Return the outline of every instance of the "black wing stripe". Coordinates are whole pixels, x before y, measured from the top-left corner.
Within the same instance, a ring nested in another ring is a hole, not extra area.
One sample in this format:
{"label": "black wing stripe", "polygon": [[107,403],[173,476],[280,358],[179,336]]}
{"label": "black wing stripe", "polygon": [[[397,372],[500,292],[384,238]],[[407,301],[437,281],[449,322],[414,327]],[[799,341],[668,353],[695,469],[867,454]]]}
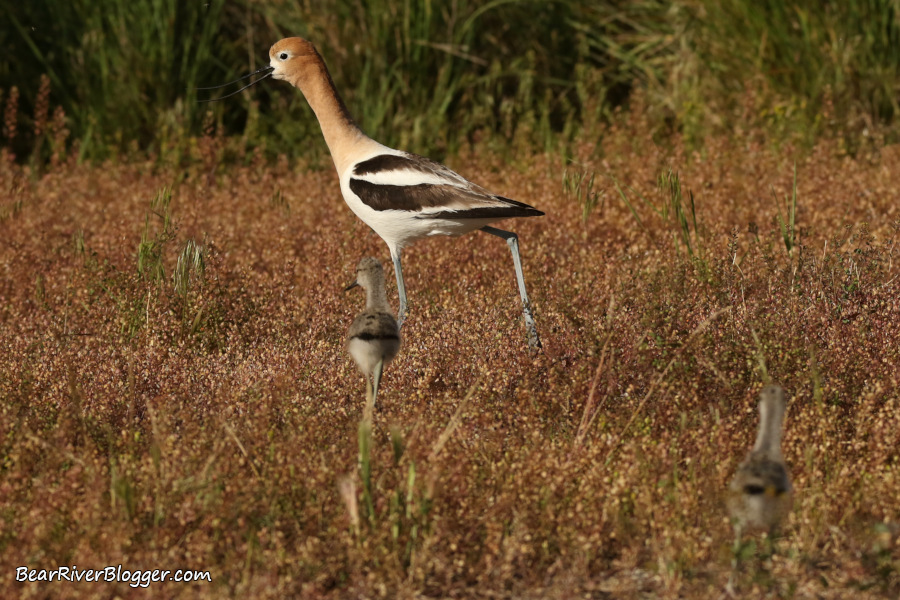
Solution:
{"label": "black wing stripe", "polygon": [[349,185],[350,189],[361,199],[364,204],[377,211],[392,210],[420,211],[426,207],[442,205],[442,195],[436,191],[440,187],[429,184],[422,184],[407,186],[401,186],[378,184],[359,179],[351,178]]}
{"label": "black wing stripe", "polygon": [[368,332],[363,332],[353,336],[349,339],[357,339],[365,341],[380,340],[399,340],[399,336],[395,334],[379,335]]}
{"label": "black wing stripe", "polygon": [[545,213],[532,208],[525,209],[517,207],[485,207],[463,210],[450,210],[432,213],[428,213],[419,215],[415,218],[422,219],[478,219],[482,218],[493,219],[499,219],[517,217],[524,217],[541,216]]}
{"label": "black wing stripe", "polygon": [[431,172],[431,170],[419,164],[415,160],[402,156],[384,154],[386,155],[379,155],[365,161],[358,163],[353,170],[353,175],[362,176],[368,174],[374,174],[382,172],[409,170],[419,171],[425,173]]}

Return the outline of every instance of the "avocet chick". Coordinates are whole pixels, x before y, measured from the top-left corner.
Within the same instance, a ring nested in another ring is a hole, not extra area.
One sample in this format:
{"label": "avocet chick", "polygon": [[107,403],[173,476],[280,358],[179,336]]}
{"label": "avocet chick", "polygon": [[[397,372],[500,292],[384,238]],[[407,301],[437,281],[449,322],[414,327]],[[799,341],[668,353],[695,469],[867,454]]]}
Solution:
{"label": "avocet chick", "polygon": [[345,291],[360,286],[366,290],[366,305],[364,311],[355,318],[348,333],[347,342],[347,349],[366,379],[367,402],[374,408],[383,369],[398,353],[401,343],[398,325],[387,299],[385,288],[385,279],[382,264],[375,258],[370,257],[362,259],[358,265],[355,281],[348,286]]}
{"label": "avocet chick", "polygon": [[729,487],[728,509],[740,530],[749,529],[774,530],[788,513],[792,503],[792,490],[789,474],[781,452],[782,426],[786,408],[783,390],[777,385],[767,385],[762,390],[759,406],[760,424],[755,444],[745,460],[740,465]]}
{"label": "avocet chick", "polygon": [[734,523],[735,537],[731,575],[726,590],[734,597],[734,579],[739,566],[742,544],[742,535],[745,530],[764,530],[768,532],[769,545],[772,549],[772,537],[779,525],[790,511],[792,504],[792,488],[788,471],[781,452],[782,429],[786,406],[783,390],[779,385],[766,385],[761,392],[759,407],[760,423],[756,442],[747,457],[739,466],[729,486],[727,506]]}

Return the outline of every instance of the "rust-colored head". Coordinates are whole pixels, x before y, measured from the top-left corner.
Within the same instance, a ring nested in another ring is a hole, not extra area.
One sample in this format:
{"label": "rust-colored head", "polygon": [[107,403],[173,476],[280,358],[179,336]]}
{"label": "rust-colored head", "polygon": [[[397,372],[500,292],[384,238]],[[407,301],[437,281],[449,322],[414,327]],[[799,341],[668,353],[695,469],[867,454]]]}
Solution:
{"label": "rust-colored head", "polygon": [[313,44],[301,37],[290,37],[278,41],[271,47],[269,52],[272,77],[276,79],[286,80],[293,83],[301,76],[311,62],[321,63],[321,58]]}

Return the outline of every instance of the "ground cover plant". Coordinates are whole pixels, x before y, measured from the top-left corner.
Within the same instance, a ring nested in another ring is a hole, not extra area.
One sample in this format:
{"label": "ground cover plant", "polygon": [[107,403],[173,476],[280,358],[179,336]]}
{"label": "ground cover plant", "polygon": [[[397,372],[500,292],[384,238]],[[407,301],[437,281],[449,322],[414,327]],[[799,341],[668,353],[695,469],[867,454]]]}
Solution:
{"label": "ground cover plant", "polygon": [[[757,393],[765,381],[779,381],[790,397],[783,450],[795,485],[795,508],[772,549],[760,538],[748,538],[736,587],[749,597],[894,598],[900,593],[900,510],[898,393],[900,308],[896,243],[900,227],[900,150],[888,144],[850,158],[838,137],[824,137],[808,151],[770,144],[764,130],[748,128],[706,138],[698,151],[677,136],[656,143],[639,97],[633,109],[576,139],[569,159],[522,149],[500,155],[467,146],[449,161],[452,167],[489,188],[547,211],[545,217],[516,222],[544,351],[528,352],[506,245],[487,235],[427,241],[404,254],[411,309],[401,353],[386,371],[372,428],[360,427],[365,387],[342,342],[361,298],[341,293],[365,254],[387,259],[386,247],[343,204],[328,160],[266,160],[257,152],[243,167],[219,164],[224,141],[214,130],[192,142],[196,157],[181,168],[158,160],[80,164],[74,151],[62,149],[38,171],[15,162],[4,147],[0,172],[0,591],[2,597],[293,597],[708,598],[720,596],[730,573],[732,532],[723,507],[726,483],[754,439]],[[17,566],[101,568],[120,564],[127,569],[208,569],[211,582],[153,583],[149,592],[121,583],[15,582]]]}

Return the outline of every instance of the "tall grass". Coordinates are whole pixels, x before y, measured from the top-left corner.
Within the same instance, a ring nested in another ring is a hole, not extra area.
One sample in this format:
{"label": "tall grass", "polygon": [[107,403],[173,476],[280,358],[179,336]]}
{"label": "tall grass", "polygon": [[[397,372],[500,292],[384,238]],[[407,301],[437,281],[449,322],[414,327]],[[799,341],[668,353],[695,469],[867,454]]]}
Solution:
{"label": "tall grass", "polygon": [[[483,2],[465,0],[453,2],[419,1],[402,2],[339,3],[325,11],[304,10],[286,11],[280,2],[263,3],[254,9],[262,22],[256,32],[271,42],[288,35],[301,35],[313,40],[329,65],[337,86],[364,130],[389,144],[437,154],[455,150],[461,144],[482,133],[497,133],[510,140],[521,132],[537,134],[545,141],[576,114],[571,99],[579,61],[584,58],[573,21],[578,2],[537,3],[514,0]],[[309,136],[319,137],[318,126],[296,92],[280,86],[270,86],[267,91],[277,119],[262,118],[261,129],[283,148],[307,145]],[[259,60],[266,60],[267,45],[253,49]]]}
{"label": "tall grass", "polygon": [[9,41],[16,50],[4,60],[3,71],[11,82],[20,82],[23,91],[44,72],[50,77],[54,97],[72,118],[84,152],[89,156],[100,157],[119,150],[148,148],[167,141],[169,136],[198,126],[202,113],[194,105],[195,89],[219,59],[228,57],[227,48],[216,35],[223,13],[223,0],[181,2],[176,0],[145,0],[133,2],[110,0],[63,2],[44,1],[14,3],[6,10],[13,33]]}
{"label": "tall grass", "polygon": [[[46,89],[41,74],[49,76],[51,104],[64,107],[83,157],[102,158],[125,151],[158,153],[170,160],[189,159],[193,151],[187,139],[202,132],[205,107],[196,105],[196,87],[225,82],[266,62],[268,45],[286,35],[303,35],[317,44],[351,110],[368,133],[391,144],[440,156],[470,141],[492,139],[507,145],[521,142],[560,149],[626,101],[636,84],[647,91],[651,121],[660,134],[676,130],[698,145],[713,130],[730,126],[736,120],[764,123],[778,138],[809,140],[823,133],[838,135],[850,151],[897,119],[900,60],[900,26],[895,0],[752,2],[748,0],[528,1],[419,0],[336,3],[332,6],[271,0],[238,2],[154,0],[0,1],[10,25],[0,32],[0,89],[20,89],[23,121],[46,118]],[[268,81],[213,109],[229,135],[242,134],[242,144],[290,154],[322,153],[317,125],[299,94],[282,84]],[[40,132],[8,139],[21,161],[42,141]]]}
{"label": "tall grass", "polygon": [[898,68],[900,64],[900,16],[897,2],[890,0],[817,1],[807,0],[796,2],[726,0],[721,2],[704,2],[695,15],[697,23],[694,39],[696,55],[706,69],[710,93],[732,98],[747,86],[748,77],[761,79],[759,86],[767,101],[758,106],[759,115],[779,128],[797,122],[821,130],[837,133],[857,132],[876,123],[893,121],[898,115]]}

